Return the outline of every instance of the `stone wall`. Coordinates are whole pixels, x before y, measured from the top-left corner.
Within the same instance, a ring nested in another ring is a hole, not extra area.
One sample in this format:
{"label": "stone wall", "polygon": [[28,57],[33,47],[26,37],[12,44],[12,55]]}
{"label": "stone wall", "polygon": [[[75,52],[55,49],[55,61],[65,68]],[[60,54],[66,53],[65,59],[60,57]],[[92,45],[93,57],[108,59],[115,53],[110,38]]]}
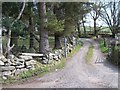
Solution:
{"label": "stone wall", "polygon": [[[6,59],[2,54],[0,57],[0,75],[4,80],[8,79],[9,76],[13,76],[17,75],[22,72],[25,71],[32,70],[30,69],[34,70],[36,65],[38,64],[38,61],[34,60],[36,59],[31,56],[19,55],[17,56],[19,57],[13,56],[15,55],[10,55],[9,59]],[[61,49],[58,49],[51,52],[49,52],[49,54],[44,56],[41,58],[39,58],[40,63],[39,61],[39,63],[47,64],[52,63],[53,60],[57,61],[62,60],[60,59],[64,56],[65,52],[65,48]],[[76,45],[67,44],[66,50],[68,54],[69,53],[73,50],[73,49],[75,46]]]}

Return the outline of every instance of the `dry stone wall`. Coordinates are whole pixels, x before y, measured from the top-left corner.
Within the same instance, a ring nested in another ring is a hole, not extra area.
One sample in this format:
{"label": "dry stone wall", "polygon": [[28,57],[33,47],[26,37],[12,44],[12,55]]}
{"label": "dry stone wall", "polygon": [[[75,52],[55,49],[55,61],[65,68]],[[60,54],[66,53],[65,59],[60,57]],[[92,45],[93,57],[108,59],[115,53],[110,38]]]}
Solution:
{"label": "dry stone wall", "polygon": [[[0,57],[0,75],[4,80],[8,79],[9,76],[13,76],[17,75],[22,72],[25,71],[32,70],[30,69],[34,70],[35,69],[35,65],[38,64],[38,61],[37,61],[31,56],[20,55],[17,57],[13,55],[10,55],[9,59],[6,59],[2,54]],[[51,52],[47,55],[46,55],[41,58],[39,58],[40,60],[43,64],[47,64],[52,63],[53,60],[57,61],[61,60],[61,59],[64,55],[65,51],[64,48],[62,49],[58,49]],[[68,43],[66,49],[67,53],[70,53],[74,47],[73,45],[69,44]]]}

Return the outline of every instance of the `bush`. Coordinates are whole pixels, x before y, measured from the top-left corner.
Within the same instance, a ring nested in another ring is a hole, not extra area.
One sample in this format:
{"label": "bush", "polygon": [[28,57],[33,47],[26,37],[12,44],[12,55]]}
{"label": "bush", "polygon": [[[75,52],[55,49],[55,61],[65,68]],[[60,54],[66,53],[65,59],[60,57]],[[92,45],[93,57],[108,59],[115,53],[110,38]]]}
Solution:
{"label": "bush", "polygon": [[112,51],[110,55],[108,55],[108,60],[114,64],[120,66],[120,46],[115,46],[117,47],[112,47]]}

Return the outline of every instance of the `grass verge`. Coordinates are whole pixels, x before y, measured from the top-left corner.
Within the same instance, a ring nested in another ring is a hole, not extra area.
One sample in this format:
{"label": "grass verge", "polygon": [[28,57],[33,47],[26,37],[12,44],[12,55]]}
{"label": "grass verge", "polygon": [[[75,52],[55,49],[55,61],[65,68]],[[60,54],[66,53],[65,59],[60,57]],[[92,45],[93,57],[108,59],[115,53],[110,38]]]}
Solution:
{"label": "grass verge", "polygon": [[102,53],[108,53],[108,48],[104,46],[104,41],[102,39],[99,43],[99,46]]}
{"label": "grass verge", "polygon": [[32,79],[38,76],[40,77],[50,72],[57,71],[55,70],[64,68],[65,65],[67,60],[71,57],[77,52],[78,52],[81,47],[81,45],[77,45],[72,51],[72,52],[68,54],[67,58],[61,57],[63,58],[59,61],[53,61],[53,63],[52,64],[48,64],[44,65],[45,64],[39,64],[39,67],[34,70],[25,71],[19,74],[18,76],[14,77],[9,77],[9,79],[4,81],[3,83],[4,85],[14,83],[21,83],[27,80]]}
{"label": "grass verge", "polygon": [[90,45],[88,51],[86,55],[86,63],[89,64],[93,55],[93,45]]}

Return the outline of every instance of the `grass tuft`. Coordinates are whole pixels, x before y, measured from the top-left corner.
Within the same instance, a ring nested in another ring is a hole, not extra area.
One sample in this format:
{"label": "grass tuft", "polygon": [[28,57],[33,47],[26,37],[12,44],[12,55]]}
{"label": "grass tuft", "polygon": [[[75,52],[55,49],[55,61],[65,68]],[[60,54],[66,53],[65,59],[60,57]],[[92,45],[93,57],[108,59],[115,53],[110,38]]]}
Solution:
{"label": "grass tuft", "polygon": [[86,63],[89,64],[93,55],[93,45],[90,45],[88,51],[86,55]]}

